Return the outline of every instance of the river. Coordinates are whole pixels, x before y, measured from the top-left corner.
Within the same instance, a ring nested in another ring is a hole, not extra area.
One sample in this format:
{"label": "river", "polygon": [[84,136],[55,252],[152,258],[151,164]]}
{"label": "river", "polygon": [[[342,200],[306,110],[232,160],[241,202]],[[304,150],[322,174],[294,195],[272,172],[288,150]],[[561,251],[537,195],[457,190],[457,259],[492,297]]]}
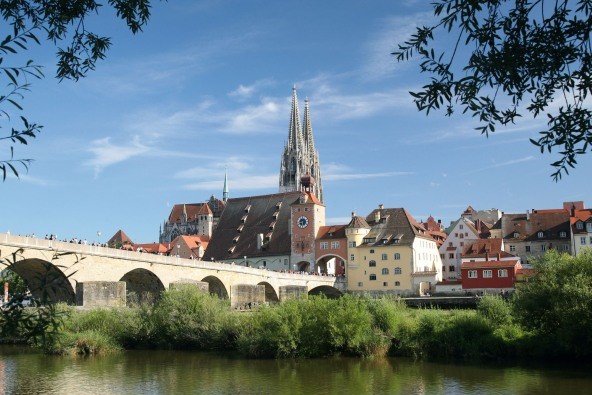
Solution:
{"label": "river", "polygon": [[128,351],[120,354],[96,357],[66,357],[46,356],[23,347],[0,346],[0,394],[7,394],[187,394],[374,394],[461,394],[592,394],[592,380],[589,369],[581,368],[571,369],[564,367],[529,368],[521,366],[502,366],[452,363],[431,363],[391,358],[367,360],[348,358],[337,358],[314,360],[250,360],[210,353],[173,351]]}

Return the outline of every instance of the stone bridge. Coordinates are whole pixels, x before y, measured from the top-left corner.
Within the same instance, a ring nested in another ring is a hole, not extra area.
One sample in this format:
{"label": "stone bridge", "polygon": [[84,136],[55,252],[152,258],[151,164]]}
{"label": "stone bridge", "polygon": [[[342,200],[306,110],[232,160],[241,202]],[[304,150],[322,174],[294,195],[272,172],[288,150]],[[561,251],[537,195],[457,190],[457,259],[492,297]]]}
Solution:
{"label": "stone bridge", "polygon": [[130,297],[156,297],[162,291],[180,284],[192,284],[203,290],[230,300],[232,307],[240,309],[265,302],[278,302],[303,295],[325,294],[329,297],[337,297],[345,292],[346,284],[345,278],[277,272],[216,262],[209,262],[87,245],[78,244],[5,234],[0,234],[0,263],[12,265],[12,270],[24,278],[35,298],[44,296],[53,301],[61,301],[82,306],[123,306]]}

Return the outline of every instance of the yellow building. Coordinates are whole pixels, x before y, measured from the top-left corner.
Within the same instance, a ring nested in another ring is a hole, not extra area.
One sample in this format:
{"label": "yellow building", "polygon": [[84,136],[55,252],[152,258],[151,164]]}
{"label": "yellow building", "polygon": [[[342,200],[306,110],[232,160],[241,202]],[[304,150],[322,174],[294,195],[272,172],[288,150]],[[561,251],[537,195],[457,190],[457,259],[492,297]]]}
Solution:
{"label": "yellow building", "polygon": [[379,296],[388,294],[403,295],[423,295],[433,291],[433,286],[442,279],[442,264],[436,241],[426,231],[404,208],[385,208],[381,205],[365,218],[352,214],[352,219],[345,230],[348,243],[348,257],[346,273],[349,293],[365,293]]}

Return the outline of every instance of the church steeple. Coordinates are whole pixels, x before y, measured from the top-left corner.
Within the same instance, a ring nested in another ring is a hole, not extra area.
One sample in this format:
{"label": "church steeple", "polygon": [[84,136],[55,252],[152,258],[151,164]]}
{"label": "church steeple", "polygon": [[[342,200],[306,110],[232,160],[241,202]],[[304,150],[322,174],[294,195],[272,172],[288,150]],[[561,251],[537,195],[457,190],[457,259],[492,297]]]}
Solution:
{"label": "church steeple", "polygon": [[280,171],[279,192],[301,191],[301,177],[307,174],[313,176],[316,181],[313,192],[322,203],[323,199],[322,186],[321,180],[319,159],[315,146],[308,98],[306,99],[303,123],[303,130],[301,127],[296,86],[294,84],[293,89],[288,140],[284,148]]}
{"label": "church steeple", "polygon": [[227,202],[229,195],[228,183],[227,178],[227,170],[225,170],[224,182],[223,193],[223,201],[226,202]]}

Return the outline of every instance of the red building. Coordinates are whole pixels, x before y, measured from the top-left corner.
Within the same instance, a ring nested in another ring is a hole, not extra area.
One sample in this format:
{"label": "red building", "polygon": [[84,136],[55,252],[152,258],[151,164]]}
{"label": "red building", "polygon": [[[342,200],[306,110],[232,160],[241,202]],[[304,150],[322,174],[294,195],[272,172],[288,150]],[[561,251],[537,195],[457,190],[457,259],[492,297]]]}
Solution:
{"label": "red building", "polygon": [[462,283],[463,290],[506,290],[513,289],[516,281],[516,274],[521,267],[520,260],[494,260],[496,261],[486,260],[488,261],[466,262],[461,263]]}

